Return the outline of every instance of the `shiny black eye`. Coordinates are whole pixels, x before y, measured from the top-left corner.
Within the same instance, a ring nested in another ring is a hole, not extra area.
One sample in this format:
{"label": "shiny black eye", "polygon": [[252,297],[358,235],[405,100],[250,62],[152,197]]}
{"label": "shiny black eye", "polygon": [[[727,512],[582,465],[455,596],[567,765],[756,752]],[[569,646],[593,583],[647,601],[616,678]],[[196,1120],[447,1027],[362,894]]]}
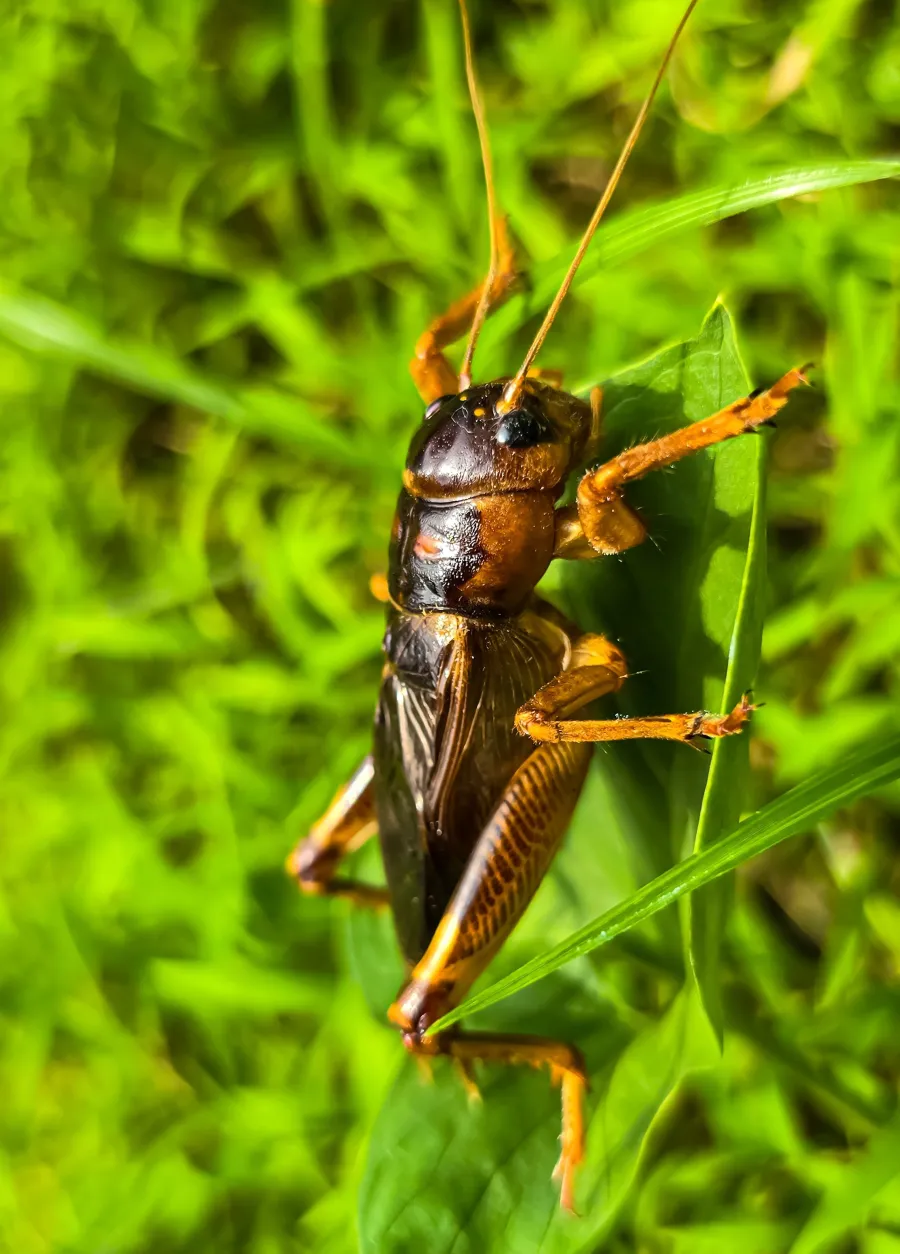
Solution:
{"label": "shiny black eye", "polygon": [[551,433],[548,424],[538,415],[522,408],[512,410],[503,417],[496,436],[498,443],[517,449],[531,447],[549,438]]}
{"label": "shiny black eye", "polygon": [[453,399],[454,394],[447,394],[432,401],[427,407],[424,414],[424,420],[430,419],[448,400]]}

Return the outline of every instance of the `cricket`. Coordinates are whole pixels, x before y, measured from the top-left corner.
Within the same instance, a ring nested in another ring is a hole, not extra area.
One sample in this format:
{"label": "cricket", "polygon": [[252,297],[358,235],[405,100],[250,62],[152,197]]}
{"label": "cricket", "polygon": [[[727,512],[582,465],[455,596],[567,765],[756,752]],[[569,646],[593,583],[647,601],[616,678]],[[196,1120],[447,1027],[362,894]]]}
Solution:
{"label": "cricket", "polygon": [[[697,3],[692,0],[682,17],[567,273],[524,358],[508,376],[478,382],[472,365],[483,321],[512,289],[519,270],[505,221],[495,201],[490,148],[476,76],[466,0],[460,0],[467,79],[481,146],[490,221],[490,262],[484,282],[434,320],[416,344],[410,372],[426,408],[409,446],[389,548],[383,670],[371,751],[287,862],[302,892],[345,897],[361,906],[389,906],[409,975],[388,1013],[408,1052],[421,1058],[449,1057],[471,1090],[476,1062],[546,1067],[561,1090],[561,1149],[556,1171],[562,1207],[575,1210],[575,1173],[584,1153],[585,1067],[575,1044],[547,1038],[428,1029],[463,998],[497,953],[529,904],[563,839],[586,778],[594,744],[651,737],[685,744],[742,733],[754,709],[749,693],[728,713],[691,712],[611,719],[578,718],[584,706],[627,685],[628,663],[618,644],[573,623],[534,591],[552,561],[601,561],[644,542],[648,529],[627,500],[627,484],[704,449],[768,425],[806,375],[795,367],[769,387],[677,431],[603,460],[603,408],[600,388],[587,401],[564,391],[558,372],[535,363],[636,142],[681,33]],[[341,859],[377,833],[387,882],[383,889],[340,877]],[[468,336],[458,372],[445,351]],[[568,481],[578,473],[575,504],[559,504]]]}

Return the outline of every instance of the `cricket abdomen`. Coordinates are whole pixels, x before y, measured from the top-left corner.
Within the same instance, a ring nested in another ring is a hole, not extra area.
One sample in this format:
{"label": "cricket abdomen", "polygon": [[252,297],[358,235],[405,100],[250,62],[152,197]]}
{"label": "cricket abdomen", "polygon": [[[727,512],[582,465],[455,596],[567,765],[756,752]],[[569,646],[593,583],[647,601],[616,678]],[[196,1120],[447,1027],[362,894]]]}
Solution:
{"label": "cricket abdomen", "polygon": [[533,744],[514,730],[515,711],[563,667],[570,643],[563,629],[533,610],[500,621],[478,620],[452,613],[414,614],[393,610],[384,643],[386,665],[377,709],[374,747],[376,803],[382,853],[398,937],[406,960],[413,964],[422,956],[461,878],[475,844],[514,774],[533,750]]}

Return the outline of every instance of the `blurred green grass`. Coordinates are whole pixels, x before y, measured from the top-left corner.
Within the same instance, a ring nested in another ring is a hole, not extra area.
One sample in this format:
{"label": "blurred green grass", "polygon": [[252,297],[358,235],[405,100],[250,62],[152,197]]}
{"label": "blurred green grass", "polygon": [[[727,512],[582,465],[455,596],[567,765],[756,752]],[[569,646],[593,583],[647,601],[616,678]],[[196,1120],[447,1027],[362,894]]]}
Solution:
{"label": "blurred green grass", "polygon": [[[484,267],[486,238],[475,134],[466,106],[456,9],[448,0],[267,4],[45,0],[0,16],[6,63],[0,82],[0,278],[9,301],[43,300],[144,353],[117,381],[79,340],[64,359],[1,340],[0,660],[0,1248],[18,1251],[352,1251],[362,1145],[400,1060],[396,1038],[372,1018],[349,970],[338,909],[298,899],[281,871],[284,854],[366,749],[379,665],[380,614],[365,586],[382,559],[405,444],[420,411],[405,365],[420,329]],[[770,483],[770,580],[761,712],[751,750],[760,800],[899,725],[898,188],[884,183],[809,196],[669,239],[586,282],[558,320],[545,356],[573,379],[598,378],[696,330],[717,294],[726,294],[754,383],[810,357],[820,363],[819,389],[798,401],[773,440]],[[900,1198],[895,1126],[900,912],[896,792],[863,804],[745,870],[731,915],[725,967],[725,1061],[687,1079],[654,1134],[604,1249],[773,1251],[814,1249],[900,1251]],[[900,146],[900,14],[881,0],[762,3],[701,4],[613,210],[799,163],[895,154]],[[522,2],[475,6],[473,23],[503,203],[534,271],[572,248],[677,15],[668,0]],[[598,973],[629,1031],[671,1003],[677,978],[637,936],[605,951]],[[492,345],[483,365],[510,366],[528,328]],[[598,910],[632,887],[624,849],[618,883],[598,884]]]}

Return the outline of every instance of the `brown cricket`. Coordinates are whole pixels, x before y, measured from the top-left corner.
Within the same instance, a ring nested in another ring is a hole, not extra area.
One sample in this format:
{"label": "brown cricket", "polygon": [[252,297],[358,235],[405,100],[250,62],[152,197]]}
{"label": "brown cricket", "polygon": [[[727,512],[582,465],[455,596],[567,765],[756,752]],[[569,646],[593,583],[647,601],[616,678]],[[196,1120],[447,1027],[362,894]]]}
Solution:
{"label": "brown cricket", "polygon": [[[585,705],[623,687],[628,666],[616,643],[582,630],[534,592],[553,559],[582,561],[624,552],[646,539],[646,527],[622,495],[626,484],[687,455],[769,423],[805,375],[794,368],[771,387],[665,437],[632,448],[582,475],[573,507],[558,506],[569,475],[597,456],[601,439],[601,394],[595,390],[589,403],[562,390],[557,373],[532,366],[637,139],[674,47],[696,1],[685,11],[568,272],[524,360],[513,376],[472,384],[473,349],[488,309],[503,299],[516,276],[515,258],[494,201],[490,151],[474,72],[467,10],[460,0],[469,87],[481,142],[491,225],[491,260],[485,281],[433,322],[417,343],[410,371],[427,409],[409,447],[390,543],[384,666],[371,752],[287,862],[304,892],[345,896],[363,905],[389,904],[409,976],[388,1013],[413,1055],[451,1057],[469,1084],[474,1061],[547,1065],[562,1094],[561,1152],[557,1168],[563,1206],[573,1210],[573,1173],[583,1154],[584,1064],[574,1046],[545,1038],[449,1031],[427,1035],[429,1027],[464,997],[520,919],[560,845],[585,780],[594,743],[645,737],[685,742],[740,733],[754,708],[746,697],[728,714],[691,713],[608,720],[574,718]],[[387,884],[384,890],[335,876],[341,858],[378,831]],[[458,375],[443,351],[468,331],[468,342]]]}

